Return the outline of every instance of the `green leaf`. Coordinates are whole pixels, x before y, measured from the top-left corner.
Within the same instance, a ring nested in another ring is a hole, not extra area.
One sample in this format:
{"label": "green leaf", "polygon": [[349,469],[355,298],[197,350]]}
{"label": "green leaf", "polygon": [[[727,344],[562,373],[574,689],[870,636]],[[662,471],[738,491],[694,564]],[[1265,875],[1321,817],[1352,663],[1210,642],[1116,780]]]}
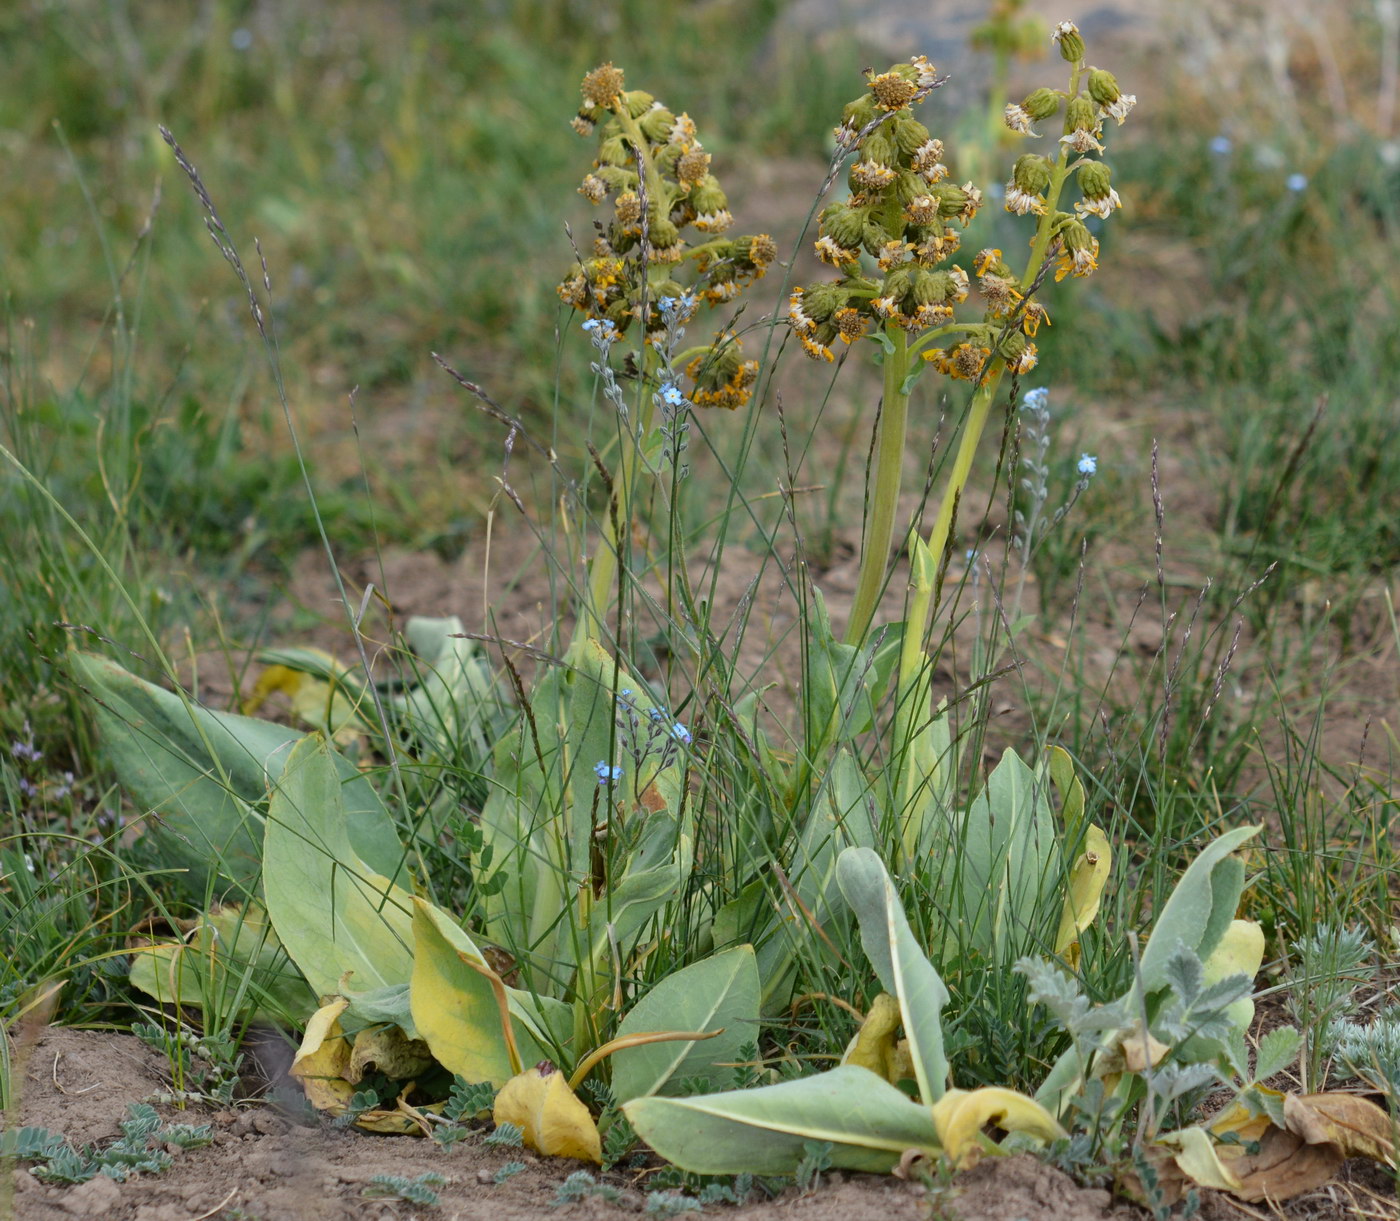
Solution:
{"label": "green leaf", "polygon": [[809,661],[806,692],[807,709],[817,733],[836,730],[837,740],[843,741],[869,730],[875,719],[875,700],[887,681],[898,655],[898,636],[887,631],[886,636],[895,636],[894,641],[882,640],[858,647],[840,642],[832,631],[823,595],[813,588],[813,612],[809,624]]}
{"label": "green leaf", "polygon": [[[518,953],[524,978],[539,990],[552,990],[576,968],[581,952],[597,961],[613,952],[610,941],[616,941],[625,959],[633,948],[629,941],[680,888],[692,867],[691,815],[683,810],[685,752],[663,733],[651,737],[654,719],[665,715],[634,676],[594,640],[582,640],[570,649],[566,665],[551,668],[531,695],[531,714],[501,739],[494,754],[494,785],[481,816],[483,836],[492,853],[494,889],[482,895],[488,939]],[[579,895],[599,888],[594,873],[595,820],[604,818],[638,837],[627,847],[614,837],[609,842],[608,874],[585,941],[575,936],[565,913],[572,914]],[[593,767],[601,762],[623,768],[623,777],[615,786],[600,788]],[[630,733],[642,757],[639,762],[618,743]]]}
{"label": "green leaf", "polygon": [[1051,943],[1054,925],[1061,916],[1063,869],[1045,782],[1012,751],[1008,749],[969,808],[943,861],[942,892],[950,897],[953,915],[948,932],[963,953],[972,948],[992,962],[1007,965],[1023,953],[1039,950]]}
{"label": "green leaf", "polygon": [[1201,960],[1208,958],[1234,917],[1243,886],[1243,864],[1230,855],[1262,829],[1258,825],[1238,828],[1221,835],[1204,849],[1185,871],[1159,914],[1141,960],[1141,975],[1146,992],[1154,992],[1168,984],[1168,965],[1177,947],[1185,947]]}
{"label": "green leaf", "polygon": [[437,754],[466,754],[467,758],[486,759],[500,734],[500,717],[504,703],[478,642],[464,638],[465,628],[458,617],[434,618],[414,616],[405,625],[405,637],[421,666],[421,680],[394,702],[413,727],[430,743]]}
{"label": "green leaf", "polygon": [[809,1142],[828,1142],[832,1167],[875,1173],[888,1172],[907,1149],[937,1150],[938,1140],[930,1109],[914,1102],[869,1070],[855,1066],[844,1066],[806,1078],[747,1091],[734,1091],[683,1098],[652,1096],[630,1100],[621,1108],[641,1138],[659,1155],[693,1174],[791,1174],[803,1160]]}
{"label": "green leaf", "polygon": [[350,972],[349,988],[359,992],[408,982],[412,971],[412,896],[369,867],[352,848],[347,832],[341,782],[331,753],[323,737],[311,734],[294,747],[270,803],[266,820],[264,882],[268,913],[285,948],[319,996],[338,993],[345,973]]}
{"label": "green leaf", "polygon": [[862,945],[884,989],[899,1000],[902,1021],[923,1102],[929,1106],[938,1101],[946,1090],[948,1066],[943,1046],[941,1012],[950,999],[947,989],[913,936],[899,898],[879,856],[869,848],[849,848],[840,855],[837,867],[838,884],[860,925]]}
{"label": "green leaf", "polygon": [[[143,825],[163,860],[190,871],[190,890],[201,897],[210,886],[220,890],[232,885],[250,894],[255,888],[261,866],[263,825],[252,807],[261,803],[280,775],[299,731],[257,719],[206,709],[181,694],[158,688],[99,655],[79,652],[71,656],[75,674],[96,705],[96,719],[103,751],[116,773],[122,789],[138,808],[159,815]],[[359,856],[378,871],[394,878],[403,868],[403,854],[393,822],[368,780],[348,760],[335,756],[347,833]]]}
{"label": "green leaf", "polygon": [[834,938],[850,919],[848,907],[841,899],[836,879],[836,866],[840,853],[849,846],[875,846],[879,813],[874,792],[849,749],[836,749],[786,866],[791,893],[770,879],[764,895],[765,919],[757,922],[759,931],[749,934],[756,946],[765,1013],[788,1003],[792,992],[793,966],[797,959],[831,954],[812,927],[814,922]]}
{"label": "green leaf", "polygon": [[205,1012],[206,1024],[217,1027],[224,1020],[242,1016],[271,1025],[285,1025],[317,1007],[317,997],[285,952],[260,905],[251,904],[246,910],[235,906],[215,909],[201,918],[181,940],[139,948],[132,959],[129,982],[162,1004],[197,1007]]}
{"label": "green leaf", "polygon": [[1256,1055],[1254,1077],[1255,1081],[1264,1081],[1281,1071],[1295,1060],[1303,1038],[1298,1030],[1292,1027],[1278,1027],[1266,1034],[1260,1041]]}
{"label": "green leaf", "polygon": [[759,1012],[759,976],[754,951],[746,945],[714,955],[665,977],[635,1005],[620,1024],[615,1037],[663,1031],[723,1032],[704,1042],[663,1042],[621,1049],[613,1054],[612,1094],[618,1103],[646,1095],[673,1091],[684,1077],[707,1076],[715,1087],[726,1084],[743,1045],[756,1041]]}
{"label": "green leaf", "polygon": [[1086,804],[1084,789],[1076,771],[1073,759],[1067,751],[1058,746],[1050,746],[1047,751],[1044,766],[1061,799],[1061,818],[1067,842],[1072,845],[1078,842]]}

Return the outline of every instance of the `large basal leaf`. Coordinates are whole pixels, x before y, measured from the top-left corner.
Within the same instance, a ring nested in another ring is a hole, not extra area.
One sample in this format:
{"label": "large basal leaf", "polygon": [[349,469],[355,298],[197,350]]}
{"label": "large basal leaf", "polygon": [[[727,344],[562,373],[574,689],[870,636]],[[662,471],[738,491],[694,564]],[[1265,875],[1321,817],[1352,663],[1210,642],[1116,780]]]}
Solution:
{"label": "large basal leaf", "polygon": [[750,946],[739,946],[691,965],[664,978],[639,1001],[620,1023],[616,1038],[659,1031],[723,1032],[703,1042],[663,1042],[620,1049],[610,1058],[613,1066],[612,1093],[618,1103],[650,1094],[675,1092],[685,1078],[708,1077],[711,1087],[727,1086],[743,1045],[758,1041],[759,979],[754,952]]}
{"label": "large basal leaf", "polygon": [[466,638],[462,621],[454,616],[443,618],[411,617],[405,626],[405,637],[420,664],[420,681],[395,701],[410,724],[439,752],[464,752],[468,758],[486,759],[494,743],[503,703],[490,669],[483,659],[480,643]]}
{"label": "large basal leaf", "polygon": [[1046,782],[1009,749],[989,776],[983,790],[971,802],[950,850],[944,858],[943,893],[954,897],[955,935],[961,952],[973,949],[993,963],[1009,963],[1024,952],[1035,950],[1048,939],[1047,926],[1060,915],[1059,890],[1063,874]]}
{"label": "large basal leaf", "polygon": [[918,1104],[865,1068],[848,1065],[814,1076],[767,1087],[681,1098],[650,1096],[626,1102],[622,1109],[638,1134],[662,1157],[695,1174],[792,1174],[805,1155],[808,1142],[831,1143],[831,1164],[837,1168],[877,1173],[888,1172],[908,1149],[936,1152],[939,1141],[930,1108]]}
{"label": "large basal leaf", "polygon": [[1204,848],[1181,877],[1157,918],[1141,959],[1141,976],[1146,992],[1153,992],[1167,985],[1167,964],[1177,948],[1183,946],[1203,961],[1210,956],[1234,917],[1243,885],[1243,864],[1230,855],[1261,830],[1260,826],[1247,826],[1226,832]]}
{"label": "large basal leaf", "polygon": [[[571,648],[565,664],[547,672],[532,694],[529,713],[500,741],[494,754],[493,787],[480,821],[493,870],[482,899],[489,939],[515,953],[532,984],[552,991],[573,972],[579,943],[561,914],[571,910],[582,892],[602,892],[598,909],[611,908],[584,944],[590,955],[611,936],[627,951],[626,940],[671,896],[689,873],[692,836],[682,811],[684,750],[672,736],[672,725],[644,687],[596,641],[584,639]],[[610,854],[629,837],[637,837],[629,859],[612,861],[613,874],[601,887],[594,876],[595,827],[605,821],[622,835],[608,840]],[[600,786],[595,769],[598,763],[622,769],[618,782]],[[532,974],[531,962],[548,965]],[[610,935],[601,925],[614,920]]]}
{"label": "large basal leaf", "polygon": [[[414,900],[413,932],[415,940],[410,999],[414,1027],[441,1065],[470,1082],[487,1081],[499,1088],[516,1074],[507,1048],[500,1002],[489,975],[473,968],[466,959],[489,971],[488,963],[463,929],[431,904],[419,898]],[[528,997],[523,999],[502,986],[520,1063],[533,1064],[550,1057],[546,1035],[527,1014]],[[559,1018],[570,1020],[567,1008],[561,1005]]]}
{"label": "large basal leaf", "polygon": [[245,909],[236,906],[217,908],[198,919],[181,940],[140,947],[133,955],[129,982],[162,1004],[203,1008],[207,1023],[240,1015],[269,1025],[284,1025],[316,1006],[317,998],[283,949],[260,906],[252,905]]}
{"label": "large basal leaf", "polygon": [[[262,863],[262,819],[249,808],[265,800],[300,735],[296,730],[257,719],[206,709],[179,694],[156,687],[97,654],[73,653],[73,669],[94,703],[102,748],[127,796],[143,811],[157,815],[144,825],[164,860],[189,871],[190,889],[201,897],[207,888],[255,890]],[[394,878],[403,870],[403,854],[392,820],[367,779],[348,761],[335,756],[347,834],[357,853],[377,871]]]}
{"label": "large basal leaf", "polygon": [[325,739],[313,734],[295,745],[270,803],[266,820],[263,879],[268,913],[285,948],[319,996],[340,992],[342,976],[351,973],[346,987],[357,993],[408,982],[412,972],[412,896],[369,867],[350,845],[340,778]]}
{"label": "large basal leaf", "polygon": [[929,1105],[937,1102],[946,1090],[948,1072],[941,1027],[941,1012],[950,999],[947,989],[914,937],[897,894],[881,860],[872,849],[851,847],[841,854],[837,868],[838,884],[859,922],[862,945],[885,990],[898,999],[922,1100]]}

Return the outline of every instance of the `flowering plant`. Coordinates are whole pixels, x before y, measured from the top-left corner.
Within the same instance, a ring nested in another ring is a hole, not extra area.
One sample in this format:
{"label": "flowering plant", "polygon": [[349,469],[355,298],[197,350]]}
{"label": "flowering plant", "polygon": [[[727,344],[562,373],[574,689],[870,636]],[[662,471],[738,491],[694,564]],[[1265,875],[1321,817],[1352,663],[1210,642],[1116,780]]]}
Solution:
{"label": "flowering plant", "polygon": [[[860,574],[846,639],[858,644],[868,632],[886,576],[905,440],[908,400],[920,359],[939,373],[977,386],[952,474],[928,545],[934,559],[942,562],[953,520],[1001,375],[1027,373],[1038,362],[1034,338],[1049,314],[1032,296],[1052,268],[1056,279],[1087,276],[1096,269],[1100,243],[1085,224],[1088,216],[1104,218],[1121,205],[1107,165],[1093,155],[1104,151],[1102,121],[1111,116],[1121,124],[1137,99],[1122,92],[1111,72],[1086,64],[1084,42],[1072,22],[1060,22],[1052,36],[1072,70],[1067,90],[1040,88],[1005,109],[1006,127],[1029,138],[1042,138],[1032,127],[1064,112],[1064,135],[1050,152],[1029,151],[1017,157],[1004,193],[1006,211],[1037,218],[1029,256],[1018,273],[997,248],[982,249],[972,262],[982,316],[958,316],[974,288],[965,269],[950,262],[985,198],[975,184],[952,185],[943,146],[911,111],[943,82],[922,55],[870,78],[867,91],[847,105],[836,134],[839,148],[856,155],[848,176],[851,195],[824,208],[815,253],[838,272],[835,280],[796,289],[789,300],[789,323],[811,358],[832,361],[834,343],[850,344],[867,335],[884,348],[884,395],[876,432],[876,464]],[[1081,197],[1069,212],[1060,209],[1061,196],[1073,175]]]}

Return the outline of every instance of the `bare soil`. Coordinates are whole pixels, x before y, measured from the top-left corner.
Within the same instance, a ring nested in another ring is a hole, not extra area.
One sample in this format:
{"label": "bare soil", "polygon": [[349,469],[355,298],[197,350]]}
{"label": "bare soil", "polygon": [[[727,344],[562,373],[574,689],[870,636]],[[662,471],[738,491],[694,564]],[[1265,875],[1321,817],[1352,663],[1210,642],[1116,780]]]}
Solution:
{"label": "bare soil", "polygon": [[[266,1221],[297,1221],[321,1215],[366,1221],[414,1216],[511,1219],[564,1215],[602,1218],[644,1210],[649,1172],[598,1175],[623,1195],[618,1205],[590,1199],[561,1209],[551,1206],[559,1185],[579,1164],[541,1159],[522,1150],[495,1150],[469,1138],[447,1151],[424,1139],[381,1136],[323,1126],[299,1126],[270,1106],[253,1104],[227,1109],[157,1107],[171,1121],[213,1125],[213,1145],[177,1154],[171,1170],[120,1184],[101,1178],[73,1187],[48,1187],[22,1168],[14,1174],[16,1216],[24,1221],[90,1217],[122,1221],[188,1221],[208,1217],[256,1217]],[[50,1027],[31,1050],[21,1104],[21,1123],[63,1131],[76,1145],[115,1137],[128,1106],[171,1089],[165,1059],[129,1035]],[[1078,1189],[1066,1176],[1026,1156],[979,1167],[936,1196],[947,1216],[1024,1218],[1030,1221],[1088,1221],[1138,1215],[1130,1206],[1113,1206],[1107,1191]],[[832,1173],[808,1194],[794,1191],[722,1209],[726,1217],[768,1219],[784,1215],[808,1221],[866,1218],[915,1221],[929,1216],[932,1201],[925,1187],[892,1178]],[[437,1210],[364,1197],[374,1175],[412,1177],[431,1171],[447,1176]],[[491,1179],[509,1161],[524,1161],[526,1168],[498,1185]]]}
{"label": "bare soil", "polygon": [[[119,1183],[100,1177],[78,1186],[46,1186],[23,1168],[12,1173],[14,1216],[20,1221],[102,1218],[111,1221],[203,1221],[206,1217],[296,1221],[318,1216],[374,1221],[414,1217],[521,1219],[564,1215],[604,1220],[645,1211],[651,1170],[596,1175],[621,1195],[617,1204],[591,1199],[561,1207],[554,1203],[558,1187],[580,1164],[539,1158],[525,1150],[496,1150],[470,1137],[447,1151],[427,1140],[300,1124],[271,1105],[250,1102],[228,1108],[155,1106],[169,1122],[212,1125],[213,1145],[180,1153],[168,1171]],[[756,1191],[742,1206],[708,1206],[707,1212],[733,1221],[859,1221],[926,1221],[933,1217],[957,1221],[1142,1221],[1148,1213],[1102,1189],[1078,1187],[1068,1176],[1026,1155],[990,1159],[936,1188],[891,1177],[828,1173],[807,1193],[791,1188],[771,1199]],[[111,1140],[131,1103],[150,1101],[171,1089],[167,1060],[131,1035],[50,1027],[21,1055],[28,1061],[19,1109],[19,1123],[62,1131],[76,1145]],[[1291,1203],[1278,1216],[1314,1219],[1399,1217],[1393,1186],[1382,1171],[1369,1163],[1351,1162],[1341,1179]],[[364,1196],[376,1174],[411,1178],[433,1171],[447,1178],[436,1209]],[[1216,1221],[1265,1215],[1208,1192],[1201,1216]],[[492,1179],[510,1161],[524,1162],[526,1168],[498,1184]]]}

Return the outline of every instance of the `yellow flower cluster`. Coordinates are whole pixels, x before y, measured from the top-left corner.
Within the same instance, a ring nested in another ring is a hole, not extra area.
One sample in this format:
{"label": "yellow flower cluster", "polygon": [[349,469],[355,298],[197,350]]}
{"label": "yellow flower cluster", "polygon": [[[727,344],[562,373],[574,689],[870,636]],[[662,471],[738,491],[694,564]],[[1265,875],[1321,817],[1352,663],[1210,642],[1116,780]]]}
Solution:
{"label": "yellow flower cluster", "polygon": [[[585,75],[582,86],[583,103],[572,124],[578,134],[597,138],[598,155],[578,192],[597,206],[612,197],[612,217],[595,238],[589,256],[578,259],[556,291],[563,301],[590,317],[607,321],[621,334],[640,319],[649,343],[665,331],[658,305],[663,299],[690,296],[713,305],[730,302],[768,270],[778,253],[769,235],[725,236],[733,223],[727,199],[688,114],[676,114],[647,92],[626,90],[623,72],[609,62]],[[738,340],[722,334],[707,354],[691,363],[698,376],[693,403],[734,408],[747,401],[756,373],[756,363],[737,360]],[[688,239],[688,228],[700,236]]]}
{"label": "yellow flower cluster", "polygon": [[[967,272],[945,263],[959,249],[960,234],[981,207],[982,195],[971,183],[955,186],[943,161],[944,148],[910,110],[939,82],[929,61],[920,56],[869,78],[867,92],[847,105],[837,135],[842,147],[856,153],[848,174],[849,197],[824,207],[814,248],[817,258],[837,271],[833,282],[799,288],[788,300],[788,322],[809,357],[832,362],[837,338],[849,344],[872,324],[918,334],[938,327],[960,334],[954,346],[922,350],[922,358],[950,377],[977,381],[994,354],[1015,372],[1026,372],[1036,364],[1035,333],[1048,318],[1045,308],[1025,295],[1031,272],[1022,277],[1003,261],[1000,249],[981,250],[972,264],[984,310],[981,322],[957,323],[954,308],[966,301],[970,288]],[[1006,108],[1006,123],[1015,131],[1035,137],[1034,125],[1064,112],[1064,134],[1054,157],[1030,152],[1017,158],[1004,195],[1006,211],[1037,218],[1031,247],[1052,254],[1055,278],[1088,276],[1096,269],[1100,243],[1084,224],[1088,217],[1106,218],[1122,204],[1101,159],[1104,118],[1123,120],[1137,99],[1122,93],[1112,73],[1083,64],[1083,40],[1071,22],[1057,25],[1053,39],[1075,67],[1069,91],[1040,88]],[[1053,203],[1072,173],[1082,197],[1070,212],[1056,210]]]}

